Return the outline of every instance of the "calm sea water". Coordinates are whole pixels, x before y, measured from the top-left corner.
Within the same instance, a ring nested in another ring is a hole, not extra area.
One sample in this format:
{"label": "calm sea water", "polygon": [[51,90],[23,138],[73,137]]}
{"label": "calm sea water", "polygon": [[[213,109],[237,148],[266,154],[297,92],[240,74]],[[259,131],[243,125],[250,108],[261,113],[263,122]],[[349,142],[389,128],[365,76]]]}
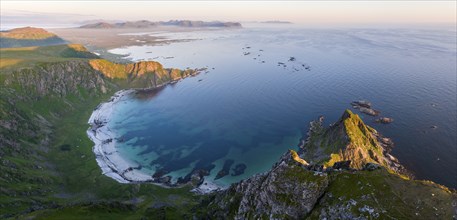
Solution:
{"label": "calm sea water", "polygon": [[[136,46],[116,49],[111,52],[129,55],[132,60],[156,60],[168,67],[190,68],[207,67],[209,71],[146,95],[134,97],[117,105],[113,121],[109,124],[118,135],[126,140],[116,146],[126,159],[142,164],[144,172],[151,174],[158,170],[167,170],[174,180],[187,175],[194,169],[210,169],[212,174],[206,178],[212,181],[227,159],[234,161],[229,175],[214,181],[219,184],[226,185],[268,170],[288,148],[295,149],[302,134],[308,127],[308,122],[315,119],[320,115],[326,115],[326,125],[336,121],[353,100],[365,99],[371,101],[374,107],[382,112],[381,116],[394,118],[394,123],[387,125],[374,124],[373,117],[361,115],[365,122],[395,141],[393,154],[420,179],[429,179],[448,186],[457,187],[456,102],[456,28],[394,28],[371,29],[365,28],[313,29],[290,25],[278,26],[256,26],[235,30],[218,30],[178,33],[143,33],[190,41],[156,46]],[[246,164],[244,174],[234,176],[233,168],[238,164]]]}

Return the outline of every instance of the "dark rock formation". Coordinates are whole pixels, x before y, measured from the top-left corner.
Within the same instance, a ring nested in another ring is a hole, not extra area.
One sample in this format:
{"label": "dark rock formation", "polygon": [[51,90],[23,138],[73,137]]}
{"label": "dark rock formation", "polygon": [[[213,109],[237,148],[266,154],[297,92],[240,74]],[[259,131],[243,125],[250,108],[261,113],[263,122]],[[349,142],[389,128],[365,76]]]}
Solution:
{"label": "dark rock formation", "polygon": [[234,160],[229,159],[225,161],[223,167],[217,174],[215,178],[215,180],[219,179],[229,174],[230,170],[231,167],[234,162]]}
{"label": "dark rock formation", "polygon": [[243,174],[245,170],[248,167],[244,164],[243,163],[239,164],[235,165],[235,166],[232,170],[232,174],[230,175],[234,176],[237,176]]}

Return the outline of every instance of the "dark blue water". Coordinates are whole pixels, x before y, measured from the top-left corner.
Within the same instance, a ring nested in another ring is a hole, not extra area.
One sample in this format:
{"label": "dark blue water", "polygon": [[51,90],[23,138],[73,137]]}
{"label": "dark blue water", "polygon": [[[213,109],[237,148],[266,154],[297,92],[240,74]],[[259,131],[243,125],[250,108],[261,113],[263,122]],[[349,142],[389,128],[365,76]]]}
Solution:
{"label": "dark blue water", "polygon": [[308,122],[320,115],[325,115],[327,124],[336,121],[353,100],[364,99],[371,101],[376,109],[381,111],[383,116],[394,118],[394,123],[385,126],[373,123],[374,117],[361,115],[365,122],[395,141],[394,155],[420,179],[429,179],[448,186],[457,187],[456,101],[456,28],[422,29],[308,29],[296,26],[277,27],[260,26],[234,30],[176,33],[151,33],[177,39],[194,39],[190,41],[158,46],[129,47],[111,51],[127,54],[134,60],[157,60],[169,67],[207,67],[211,71],[169,86],[150,94],[133,97],[117,106],[114,118],[110,124],[119,136],[124,136],[127,142],[118,144],[119,151],[129,160],[142,164],[144,172],[151,174],[158,170],[165,170],[176,179],[187,175],[194,169],[204,168],[212,171],[207,180],[213,180],[226,160],[234,160],[232,169],[238,164],[247,165],[244,173],[237,176],[228,175],[214,182],[224,185],[246,178],[256,173],[267,171],[289,147],[295,149],[303,130],[308,129]]}

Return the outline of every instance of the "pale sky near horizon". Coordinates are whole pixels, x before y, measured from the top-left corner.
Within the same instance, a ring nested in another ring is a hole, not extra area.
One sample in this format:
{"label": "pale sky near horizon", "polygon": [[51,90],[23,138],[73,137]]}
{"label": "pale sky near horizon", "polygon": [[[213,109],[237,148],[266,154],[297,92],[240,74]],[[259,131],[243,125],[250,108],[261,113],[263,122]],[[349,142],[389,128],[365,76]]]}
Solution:
{"label": "pale sky near horizon", "polygon": [[1,16],[7,21],[12,21],[5,18],[14,16],[13,21],[17,16],[42,14],[56,18],[68,15],[99,19],[136,20],[142,19],[151,20],[162,20],[179,19],[202,20],[246,21],[284,20],[296,23],[429,23],[440,22],[455,23],[457,18],[457,1],[451,1],[317,1],[198,1],[157,1],[153,2],[149,1],[14,1],[0,0]]}

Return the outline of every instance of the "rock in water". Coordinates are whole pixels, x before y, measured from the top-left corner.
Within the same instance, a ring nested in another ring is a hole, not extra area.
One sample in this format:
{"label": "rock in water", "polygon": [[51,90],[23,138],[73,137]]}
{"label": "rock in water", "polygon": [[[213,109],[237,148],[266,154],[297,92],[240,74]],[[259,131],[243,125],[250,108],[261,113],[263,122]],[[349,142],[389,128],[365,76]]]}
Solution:
{"label": "rock in water", "polygon": [[358,101],[353,101],[351,104],[352,106],[356,108],[356,107],[360,107],[371,108],[372,105],[371,102],[364,100],[360,100]]}
{"label": "rock in water", "polygon": [[217,174],[215,178],[215,180],[219,179],[229,174],[230,170],[231,167],[234,162],[234,160],[229,159],[225,161],[223,167]]}
{"label": "rock in water", "polygon": [[389,124],[393,122],[394,120],[391,118],[386,117],[382,117],[380,118],[375,120],[375,122],[385,124]]}
{"label": "rock in water", "polygon": [[379,111],[372,109],[364,107],[360,107],[359,110],[361,112],[368,115],[372,116],[376,116],[380,114],[380,111]]}

